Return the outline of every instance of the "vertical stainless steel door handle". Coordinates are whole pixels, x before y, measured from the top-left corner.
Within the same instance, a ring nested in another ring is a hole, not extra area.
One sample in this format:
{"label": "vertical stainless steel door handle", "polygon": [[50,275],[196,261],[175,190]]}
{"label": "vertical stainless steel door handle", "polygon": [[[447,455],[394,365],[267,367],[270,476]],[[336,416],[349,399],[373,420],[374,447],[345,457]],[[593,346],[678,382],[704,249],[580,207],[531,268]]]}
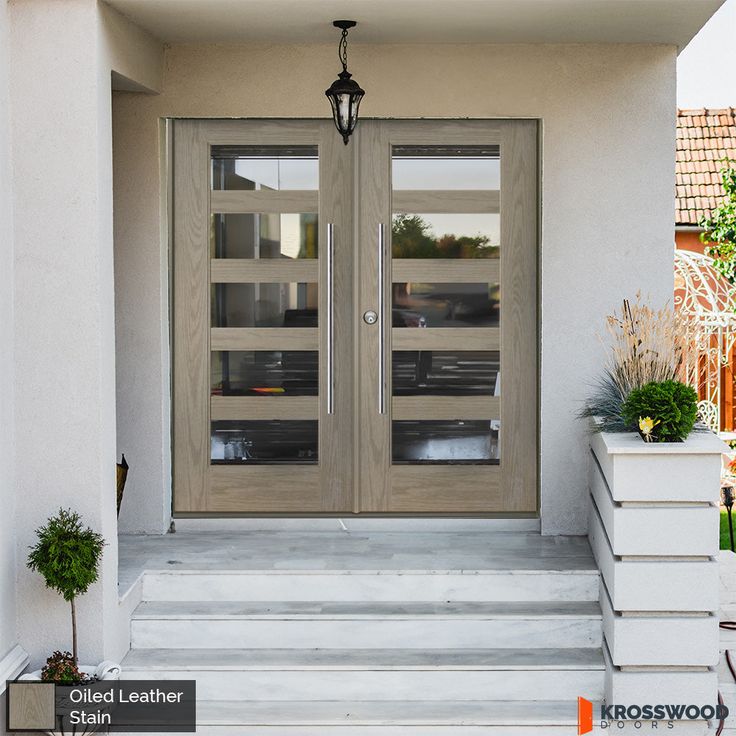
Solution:
{"label": "vertical stainless steel door handle", "polygon": [[386,326],[384,317],[385,313],[385,291],[386,269],[385,236],[384,223],[378,223],[378,264],[377,268],[378,276],[378,322],[379,336],[378,365],[378,414],[386,414],[386,366],[385,343]]}
{"label": "vertical stainless steel door handle", "polygon": [[327,223],[327,256],[326,273],[327,289],[326,300],[327,304],[326,325],[326,408],[328,415],[334,415],[334,400],[335,396],[334,375],[334,223]]}

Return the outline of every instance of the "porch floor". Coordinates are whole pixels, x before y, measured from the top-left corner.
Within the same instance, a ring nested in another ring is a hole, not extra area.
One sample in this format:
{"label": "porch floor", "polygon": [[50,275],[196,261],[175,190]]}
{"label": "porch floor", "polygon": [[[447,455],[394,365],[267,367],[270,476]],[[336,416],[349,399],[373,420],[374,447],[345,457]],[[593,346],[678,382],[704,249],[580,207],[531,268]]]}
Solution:
{"label": "porch floor", "polygon": [[182,570],[245,570],[376,571],[471,572],[493,570],[533,572],[589,572],[598,575],[586,536],[543,536],[534,532],[497,531],[431,532],[373,532],[337,531],[321,532],[271,531],[185,531],[159,536],[121,535],[119,539],[119,587],[121,594],[126,593],[143,571]]}

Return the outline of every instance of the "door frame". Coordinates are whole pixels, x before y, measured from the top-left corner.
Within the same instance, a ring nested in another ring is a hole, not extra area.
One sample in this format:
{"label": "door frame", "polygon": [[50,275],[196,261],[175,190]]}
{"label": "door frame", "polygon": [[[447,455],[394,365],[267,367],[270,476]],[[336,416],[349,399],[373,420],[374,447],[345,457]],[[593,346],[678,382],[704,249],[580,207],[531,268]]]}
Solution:
{"label": "door frame", "polygon": [[[517,355],[526,352],[526,358],[516,363],[523,366],[523,383],[533,397],[526,405],[518,420],[526,422],[523,442],[510,450],[511,443],[505,442],[501,445],[506,463],[513,463],[518,471],[505,473],[504,489],[514,501],[513,507],[500,511],[459,512],[407,511],[380,511],[360,512],[360,516],[435,517],[526,518],[539,516],[539,422],[539,341],[540,329],[539,308],[540,282],[539,261],[541,200],[539,183],[541,154],[540,122],[535,119],[477,119],[469,120],[447,119],[367,119],[381,128],[408,126],[413,130],[406,135],[415,144],[421,127],[425,141],[441,144],[463,143],[468,130],[483,131],[487,141],[496,141],[508,151],[516,151],[512,156],[501,157],[502,181],[513,181],[513,166],[520,161],[525,167],[534,167],[534,178],[515,194],[525,200],[525,206],[533,215],[522,229],[524,242],[524,262],[518,268],[508,264],[511,248],[501,249],[502,268],[510,268],[514,273],[513,281],[534,279],[534,296],[515,317],[518,324],[526,326],[523,342],[512,347]],[[177,325],[183,317],[176,309],[177,296],[176,257],[172,269],[171,307],[172,339],[172,512],[174,517],[316,517],[337,517],[360,511],[362,490],[359,486],[361,473],[360,462],[365,431],[364,422],[360,421],[361,411],[350,411],[349,421],[342,416],[340,432],[352,435],[352,453],[342,453],[338,460],[355,478],[352,509],[347,509],[340,499],[341,491],[336,483],[329,495],[335,499],[335,506],[318,512],[301,511],[297,508],[276,512],[267,511],[243,512],[206,507],[200,502],[207,462],[198,463],[194,474],[181,472],[181,463],[176,460],[184,454],[189,457],[195,445],[185,424],[177,416],[175,397],[187,389],[182,384],[181,369],[177,371],[176,364],[181,362],[180,342],[176,338]],[[342,152],[346,164],[337,176],[332,172],[323,176],[323,156],[320,157],[320,199],[327,184],[349,191],[351,199],[357,197],[356,181],[362,176],[360,166],[354,166],[355,182],[350,175],[349,158],[356,157],[361,135],[374,126],[359,128],[351,145],[345,147],[336,135],[329,119],[277,119],[242,118],[225,120],[211,119],[186,119],[187,123],[199,128],[198,135],[205,135],[209,144],[237,142],[238,137],[245,144],[254,144],[252,133],[243,134],[243,122],[279,127],[277,134],[264,136],[255,143],[298,143],[306,138],[297,133],[300,123],[324,124],[323,145],[340,144],[335,153]],[[354,402],[377,401],[377,397],[363,397],[361,386],[362,340],[360,327],[363,311],[363,286],[360,269],[356,267],[343,274],[355,296],[351,321],[342,324],[336,319],[336,335],[346,329],[352,332],[353,340],[340,340],[346,351],[349,346],[356,357],[342,356],[338,361],[344,365],[351,365],[351,382],[356,389]],[[188,369],[189,378],[208,380],[209,366],[200,362]],[[187,146],[180,134],[174,134],[174,183],[182,174],[181,166],[176,165],[177,144]],[[184,225],[181,220],[181,209],[173,207],[171,228],[174,238]],[[502,307],[501,360],[510,351],[503,333],[509,331]],[[519,407],[507,402],[501,413],[509,427],[508,415],[519,414]],[[197,406],[195,410],[210,433],[208,407]],[[200,152],[194,166],[201,172],[208,171],[209,155],[205,161]],[[363,226],[356,217],[353,252],[358,253],[361,240],[357,231]],[[190,205],[202,207],[207,200],[208,191],[202,192],[201,177],[198,189],[201,195],[198,206],[193,198]],[[326,242],[324,229],[328,221],[320,212],[320,245]],[[274,476],[275,488],[286,492],[292,485],[278,478]],[[199,320],[209,333],[209,323],[201,321],[201,300],[198,315],[188,314],[188,322]],[[345,218],[337,227],[347,229],[351,227],[348,210]],[[324,371],[320,371],[320,396],[326,390]],[[320,328],[320,351],[325,349],[326,333]],[[320,409],[320,434],[328,429]],[[203,510],[186,510],[198,499]],[[320,289],[320,307],[322,311],[325,289]],[[200,243],[209,237],[207,232],[199,232]],[[320,257],[320,270],[326,269],[326,259]],[[512,374],[507,369],[504,373],[506,386]],[[313,488],[324,481],[316,479],[310,483]],[[320,443],[320,466],[324,445]],[[209,458],[209,448],[200,456]],[[502,233],[505,219],[501,217]],[[324,275],[321,271],[320,276],[324,284]],[[390,288],[385,292],[390,299]],[[394,131],[392,140],[398,140]]]}

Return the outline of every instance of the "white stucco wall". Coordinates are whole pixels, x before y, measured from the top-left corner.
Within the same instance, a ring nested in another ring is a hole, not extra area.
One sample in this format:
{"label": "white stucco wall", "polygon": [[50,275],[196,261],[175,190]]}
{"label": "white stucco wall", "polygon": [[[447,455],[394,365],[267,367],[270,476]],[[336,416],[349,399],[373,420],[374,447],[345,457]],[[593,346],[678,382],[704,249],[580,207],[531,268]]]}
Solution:
{"label": "white stucco wall", "polygon": [[[607,314],[640,289],[660,303],[671,297],[674,207],[675,47],[651,45],[451,45],[351,46],[350,68],[367,93],[360,112],[367,117],[537,117],[543,121],[541,288],[541,471],[542,523],[544,533],[584,533],[586,526],[587,441],[583,425],[575,418],[590,382],[600,368],[601,349],[597,336]],[[130,482],[129,504],[121,523],[135,531],[162,531],[161,500],[168,493],[167,356],[166,342],[167,262],[162,226],[161,117],[325,117],[328,111],[323,92],[337,71],[334,45],[181,45],[168,49],[161,95],[116,94],[114,106],[116,245],[116,267],[120,261],[117,302],[119,392],[125,380],[125,420],[119,414],[118,441],[141,470]]]}
{"label": "white stucco wall", "polygon": [[[161,199],[165,197],[166,175],[158,169],[164,166],[164,131],[154,122],[156,160],[153,171],[146,174],[153,177],[154,202],[138,201],[140,182],[135,178],[130,178],[125,167],[114,166],[115,218],[115,270],[117,439],[118,457],[124,453],[130,466],[119,522],[121,532],[164,533],[169,526],[171,515],[171,472],[169,310],[168,276],[169,256],[166,240],[166,216],[157,222],[153,248],[149,239],[140,242],[141,230],[138,213],[144,208],[154,208],[158,214]],[[118,115],[113,114],[113,149],[118,161],[121,154],[117,126]],[[113,98],[113,111],[131,94],[116,91]]]}
{"label": "white stucco wall", "polygon": [[[15,587],[16,563],[14,469],[14,416],[13,397],[14,393],[13,314],[13,230],[10,155],[10,122],[8,76],[9,69],[7,4],[0,1],[0,347],[0,448],[0,662],[17,642],[16,602]],[[0,723],[4,722],[4,713],[0,718]],[[2,681],[0,691],[5,688]]]}
{"label": "white stucco wall", "polygon": [[[13,23],[11,43],[16,276],[15,320],[16,330],[16,442],[18,503],[17,522],[19,556],[22,560],[34,538],[33,530],[61,506],[74,508],[109,541],[102,562],[102,577],[79,605],[82,660],[95,656],[104,648],[105,622],[110,620],[113,600],[103,588],[115,586],[117,555],[114,502],[115,454],[113,288],[109,205],[105,201],[105,182],[111,178],[109,147],[109,79],[103,80],[97,66],[96,15],[85,0],[69,0],[62,3],[50,2],[19,2],[11,5]],[[21,639],[32,643],[37,664],[45,653],[70,642],[69,607],[34,574],[20,567],[18,598],[21,612],[34,610],[44,615],[20,616]],[[51,29],[65,29],[51,38]]]}
{"label": "white stucco wall", "polygon": [[120,657],[127,647],[125,629],[121,627],[117,591],[117,528],[115,508],[115,470],[116,448],[114,296],[113,262],[111,72],[122,85],[130,74],[137,89],[152,88],[160,77],[161,45],[94,0],[16,0],[10,4],[10,94],[11,98],[14,235],[15,443],[17,591],[20,642],[31,652],[31,666],[39,665],[53,649],[70,647],[69,605],[45,587],[41,578],[25,569],[24,562],[36,528],[61,506],[75,509],[107,539],[100,578],[78,605],[81,660],[86,661]]}

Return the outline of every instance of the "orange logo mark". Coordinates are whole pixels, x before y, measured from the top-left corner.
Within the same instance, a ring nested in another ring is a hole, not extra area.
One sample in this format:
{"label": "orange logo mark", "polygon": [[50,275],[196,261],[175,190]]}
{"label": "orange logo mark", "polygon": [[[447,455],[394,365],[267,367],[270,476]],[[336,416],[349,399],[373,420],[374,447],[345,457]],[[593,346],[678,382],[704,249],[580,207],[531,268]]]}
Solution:
{"label": "orange logo mark", "polygon": [[581,697],[578,697],[578,736],[591,732],[593,728],[593,703]]}

